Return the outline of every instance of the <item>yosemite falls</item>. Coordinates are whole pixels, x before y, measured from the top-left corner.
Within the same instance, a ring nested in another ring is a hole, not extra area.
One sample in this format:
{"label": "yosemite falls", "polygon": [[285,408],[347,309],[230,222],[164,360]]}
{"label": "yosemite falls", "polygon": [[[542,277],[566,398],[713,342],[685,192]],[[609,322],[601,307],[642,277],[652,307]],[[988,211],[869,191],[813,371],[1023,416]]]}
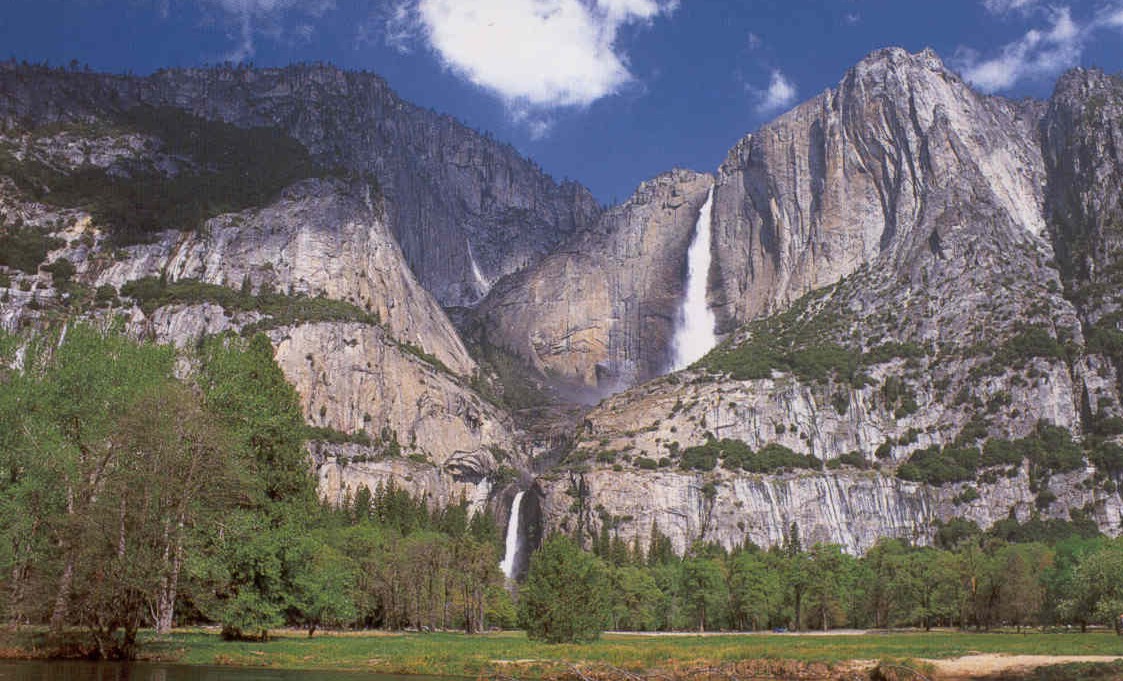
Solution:
{"label": "yosemite falls", "polygon": [[500,568],[506,578],[511,579],[515,578],[516,560],[519,547],[519,514],[522,498],[526,492],[520,490],[516,494],[512,503],[505,541],[505,553]]}
{"label": "yosemite falls", "polygon": [[709,352],[718,343],[715,331],[716,319],[707,302],[707,292],[708,276],[711,264],[711,223],[713,200],[713,188],[711,187],[699,214],[694,235],[687,254],[688,267],[684,297],[672,343],[673,356],[671,369],[676,371],[686,368]]}

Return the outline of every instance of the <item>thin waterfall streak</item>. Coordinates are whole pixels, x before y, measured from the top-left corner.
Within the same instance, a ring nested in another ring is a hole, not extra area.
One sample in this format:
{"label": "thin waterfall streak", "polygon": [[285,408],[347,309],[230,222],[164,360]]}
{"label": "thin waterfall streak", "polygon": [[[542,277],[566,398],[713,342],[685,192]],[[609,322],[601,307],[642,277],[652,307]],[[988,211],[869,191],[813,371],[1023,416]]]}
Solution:
{"label": "thin waterfall streak", "polygon": [[687,265],[686,292],[682,303],[672,344],[673,355],[672,370],[678,370],[688,367],[706,354],[717,344],[715,315],[708,305],[707,298],[708,279],[711,263],[711,242],[713,191],[711,186],[706,200],[701,209],[695,228],[695,232],[687,254]]}
{"label": "thin waterfall streak", "polygon": [[519,518],[522,499],[525,491],[517,491],[512,503],[506,535],[504,557],[500,564],[500,568],[507,579],[513,579],[515,575],[515,562],[519,546]]}

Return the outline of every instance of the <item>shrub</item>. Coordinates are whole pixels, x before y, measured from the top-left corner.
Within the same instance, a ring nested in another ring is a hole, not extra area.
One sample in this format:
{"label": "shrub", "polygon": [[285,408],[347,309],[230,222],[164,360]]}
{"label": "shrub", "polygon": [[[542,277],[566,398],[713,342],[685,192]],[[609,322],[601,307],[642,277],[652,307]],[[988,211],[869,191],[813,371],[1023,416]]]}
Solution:
{"label": "shrub", "polygon": [[897,475],[901,479],[938,485],[974,479],[980,462],[980,451],[973,447],[959,447],[951,446],[942,448],[936,444],[925,449],[914,452],[905,463],[898,468]]}
{"label": "shrub", "polygon": [[680,467],[685,470],[711,471],[716,467],[719,453],[717,449],[712,446],[710,442],[705,443],[707,444],[697,446],[689,447],[683,450],[681,456]]}
{"label": "shrub", "polygon": [[49,251],[62,247],[64,243],[62,240],[45,235],[39,230],[28,227],[15,227],[5,226],[0,228],[0,264],[15,269],[34,275],[38,270],[38,266],[45,260]]}

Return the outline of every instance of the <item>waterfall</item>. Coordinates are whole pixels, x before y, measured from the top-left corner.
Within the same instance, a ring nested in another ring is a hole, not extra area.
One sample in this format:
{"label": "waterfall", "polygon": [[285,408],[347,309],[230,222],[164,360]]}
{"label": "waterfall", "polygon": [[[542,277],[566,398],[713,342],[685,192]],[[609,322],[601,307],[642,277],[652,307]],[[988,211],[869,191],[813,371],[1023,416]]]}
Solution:
{"label": "waterfall", "polygon": [[504,557],[500,564],[500,568],[505,576],[509,579],[513,579],[515,575],[515,562],[519,546],[519,514],[524,491],[518,491],[513,500],[506,534],[505,551]]}
{"label": "waterfall", "polygon": [[707,286],[711,260],[711,226],[713,191],[711,187],[696,224],[694,235],[687,254],[687,269],[686,290],[672,342],[673,357],[672,370],[679,370],[685,368],[699,359],[712,349],[718,342],[715,332],[716,318],[707,303]]}
{"label": "waterfall", "polygon": [[470,241],[466,241],[472,274],[476,281],[478,291],[481,299],[487,295],[491,287],[491,282],[485,277],[474,256],[473,250]]}

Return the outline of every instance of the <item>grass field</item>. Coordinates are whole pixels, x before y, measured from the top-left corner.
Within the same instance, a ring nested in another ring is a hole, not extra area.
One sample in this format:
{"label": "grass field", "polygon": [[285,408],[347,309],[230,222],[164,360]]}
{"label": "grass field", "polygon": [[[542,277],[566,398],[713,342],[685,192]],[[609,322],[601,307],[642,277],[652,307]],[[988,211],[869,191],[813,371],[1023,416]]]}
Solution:
{"label": "grass field", "polygon": [[[464,677],[493,676],[500,672],[523,678],[547,676],[571,665],[605,665],[635,671],[662,669],[670,670],[733,663],[745,660],[788,660],[835,665],[855,660],[947,659],[975,653],[1034,655],[1123,655],[1123,639],[1109,632],[1079,633],[966,633],[952,631],[840,635],[744,634],[693,636],[626,635],[608,634],[595,643],[575,645],[548,645],[529,641],[521,631],[469,636],[455,633],[324,633],[310,639],[301,632],[279,631],[267,642],[225,642],[212,630],[184,629],[162,638],[148,632],[142,636],[142,658],[195,665],[223,665],[293,669],[355,671]],[[26,630],[20,634],[0,634],[0,656],[17,657],[21,649],[29,652],[40,635]]]}
{"label": "grass field", "polygon": [[310,639],[298,633],[284,633],[266,643],[226,642],[211,632],[183,631],[165,639],[147,639],[145,649],[149,655],[190,664],[221,664],[284,668],[358,670],[472,677],[504,669],[516,670],[521,677],[544,675],[568,664],[607,664],[627,670],[673,669],[702,664],[717,664],[754,659],[781,659],[834,664],[848,661],[923,658],[950,658],[972,653],[997,653],[1039,655],[1123,655],[1123,639],[1110,633],[995,633],[983,634],[948,632],[813,636],[791,635],[645,636],[611,634],[594,643],[578,645],[548,645],[529,641],[521,631],[471,636],[448,633],[420,634],[326,634]]}

